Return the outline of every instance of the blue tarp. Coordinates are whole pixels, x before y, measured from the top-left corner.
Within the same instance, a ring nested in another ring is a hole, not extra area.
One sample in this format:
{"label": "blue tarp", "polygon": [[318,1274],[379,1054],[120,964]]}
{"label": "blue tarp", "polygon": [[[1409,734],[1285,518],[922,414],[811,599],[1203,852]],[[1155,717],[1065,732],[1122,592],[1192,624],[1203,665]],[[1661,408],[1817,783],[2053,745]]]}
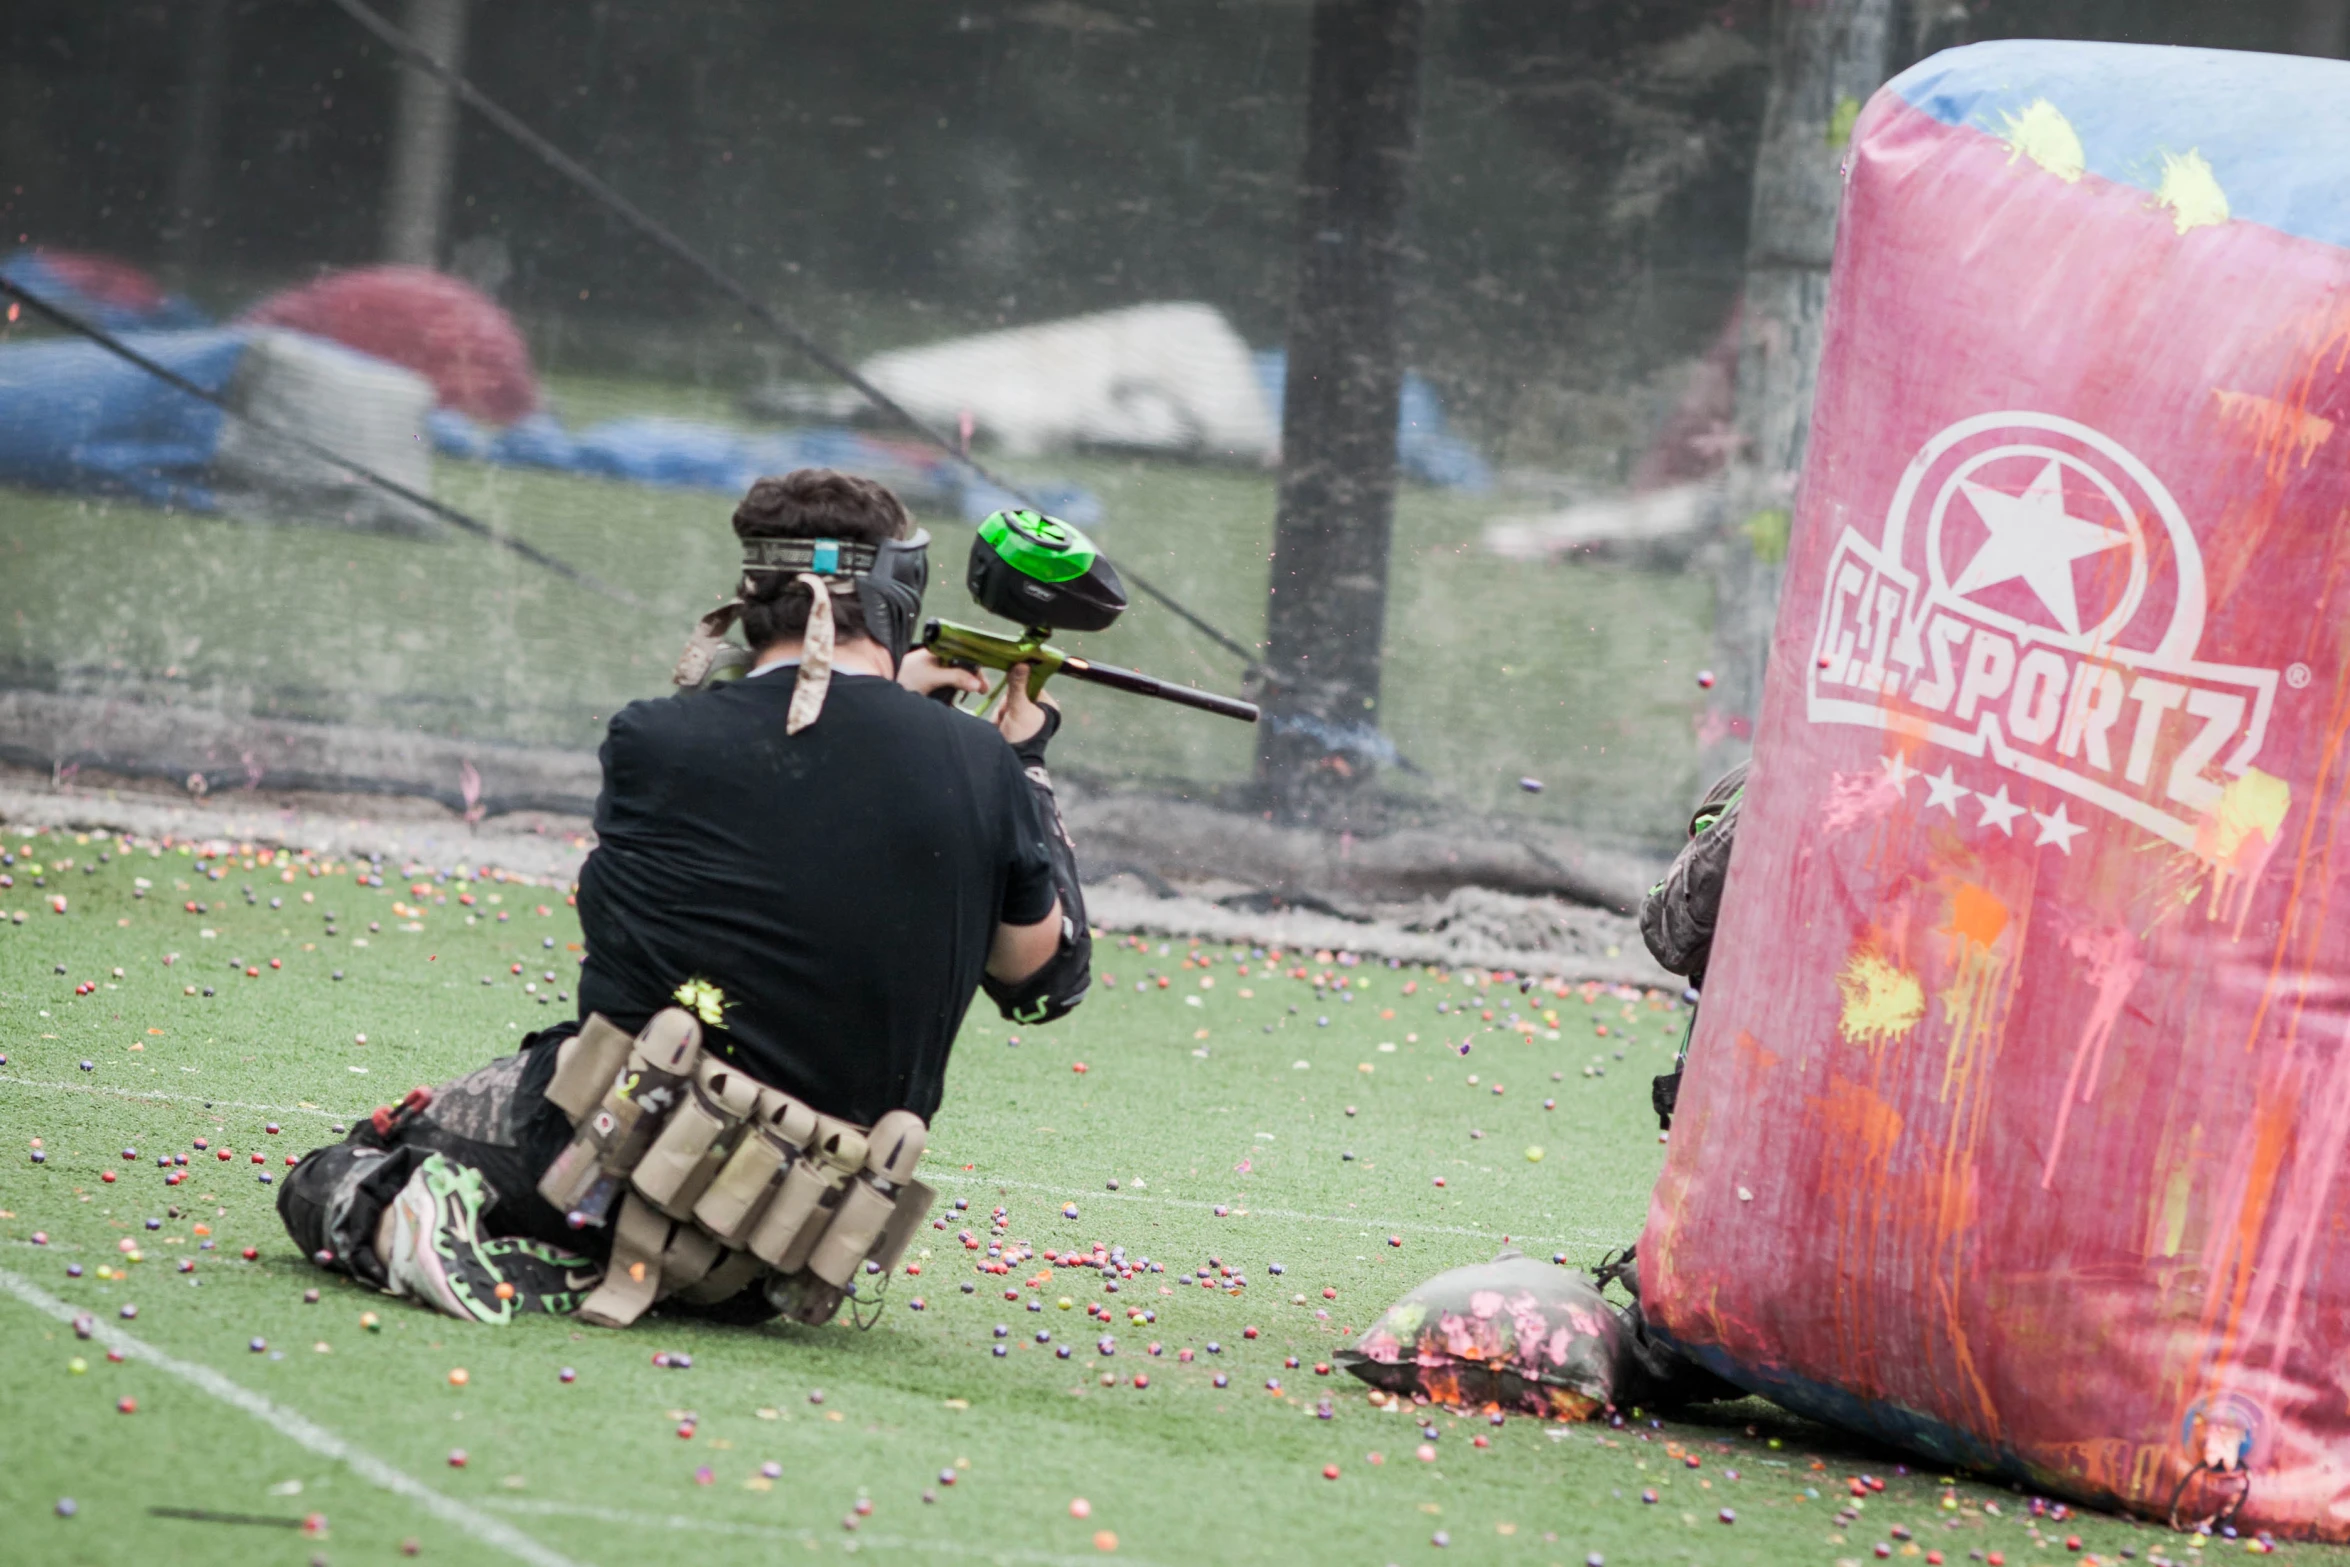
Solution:
{"label": "blue tarp", "polygon": [[[977,481],[956,463],[927,448],[839,428],[818,427],[753,431],[697,421],[657,416],[628,417],[570,431],[549,414],[539,413],[496,433],[448,410],[438,410],[429,419],[437,450],[449,455],[511,466],[538,467],[654,486],[695,489],[740,496],[757,477],[809,467],[832,467],[886,482],[912,505],[948,507],[973,522],[995,509],[1021,504],[1014,497]],[[1066,486],[1047,486],[1035,498],[1049,510],[1082,527],[1099,522],[1101,508],[1090,492]]]}
{"label": "blue tarp", "polygon": [[[223,413],[90,342],[71,340],[16,344],[0,349],[0,483],[81,493],[130,495],[154,504],[210,511],[216,502],[205,484],[218,446]],[[232,329],[124,334],[124,342],[210,392],[224,392],[245,349],[245,333]]]}
{"label": "blue tarp", "polygon": [[[1415,372],[1406,372],[1401,390],[1398,427],[1398,462],[1405,476],[1433,486],[1480,491],[1489,489],[1494,481],[1489,463],[1471,445],[1451,433],[1435,387]],[[1276,420],[1280,420],[1286,384],[1286,351],[1274,348],[1252,354],[1259,385]]]}

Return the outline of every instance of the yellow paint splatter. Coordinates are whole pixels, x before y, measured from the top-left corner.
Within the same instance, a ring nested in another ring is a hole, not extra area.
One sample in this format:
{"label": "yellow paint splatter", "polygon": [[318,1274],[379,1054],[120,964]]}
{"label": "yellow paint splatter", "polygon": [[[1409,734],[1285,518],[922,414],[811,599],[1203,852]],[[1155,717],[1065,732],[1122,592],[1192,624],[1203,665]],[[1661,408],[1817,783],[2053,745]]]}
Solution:
{"label": "yellow paint splatter", "polygon": [[2212,873],[2206,918],[2232,921],[2235,935],[2240,935],[2254,888],[2278,846],[2280,829],[2291,804],[2290,784],[2255,767],[2227,784],[2219,800],[2199,823],[2193,853]]}
{"label": "yellow paint splatter", "polygon": [[1880,1045],[1906,1037],[1924,1015],[1925,997],[1917,979],[1866,948],[1854,952],[1837,978],[1844,997],[1840,1026],[1841,1035],[1851,1044]]}
{"label": "yellow paint splatter", "polygon": [[2241,391],[2214,389],[2223,423],[2251,434],[2264,458],[2298,455],[2300,465],[2306,469],[2337,428],[2333,421],[2268,397]]}
{"label": "yellow paint splatter", "polygon": [[2183,1165],[2173,1172],[2164,1189],[2160,1221],[2161,1238],[2159,1254],[2165,1257],[2177,1257],[2183,1245],[2188,1221],[2190,1200],[2192,1192],[2192,1170]]}
{"label": "yellow paint splatter", "polygon": [[1825,134],[1828,147],[1840,150],[1848,144],[1864,107],[1859,98],[1848,95],[1838,101],[1827,124]]}
{"label": "yellow paint splatter", "polygon": [[2209,162],[2194,148],[2182,156],[2163,154],[2164,173],[2155,198],[2156,205],[2171,209],[2176,231],[2182,235],[2201,227],[2225,224],[2231,217],[2228,201]]}
{"label": "yellow paint splatter", "polygon": [[2011,151],[2011,164],[2018,158],[2026,158],[2067,183],[2077,183],[2086,172],[2085,150],[2074,127],[2054,105],[2043,97],[2026,107],[2021,114],[2005,114],[2006,129],[2005,140]]}

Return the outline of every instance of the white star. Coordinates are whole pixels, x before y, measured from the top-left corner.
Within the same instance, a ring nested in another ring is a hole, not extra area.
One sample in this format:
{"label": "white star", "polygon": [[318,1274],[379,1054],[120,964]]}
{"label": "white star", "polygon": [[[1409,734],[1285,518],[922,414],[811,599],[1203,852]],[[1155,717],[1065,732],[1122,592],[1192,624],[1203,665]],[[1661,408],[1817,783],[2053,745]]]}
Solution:
{"label": "white star", "polygon": [[1941,775],[1927,775],[1926,780],[1929,792],[1925,805],[1926,810],[1940,806],[1956,818],[1958,805],[1971,791],[1956,782],[1953,767],[1947,766]]}
{"label": "white star", "polygon": [[1907,783],[1920,775],[1908,765],[1904,756],[1897,753],[1881,759],[1887,781],[1895,788],[1896,792],[1906,798]]}
{"label": "white star", "polygon": [[2065,510],[2061,464],[2052,458],[2022,496],[2011,496],[1968,480],[1959,484],[1990,534],[1951,589],[1962,596],[2021,576],[2066,633],[2078,636],[2081,630],[2072,572],[2076,560],[2129,544],[2128,534],[2069,516]]}
{"label": "white star", "polygon": [[2013,837],[2012,823],[2016,817],[2026,814],[2026,808],[2010,801],[2006,784],[2002,784],[1995,795],[1983,795],[1978,791],[1977,796],[1983,808],[1980,825],[1995,827],[2003,833]]}
{"label": "white star", "polygon": [[2060,802],[2055,812],[2050,814],[2032,813],[2040,829],[2038,843],[2043,846],[2053,843],[2069,857],[2071,840],[2088,830],[2085,825],[2069,822],[2064,804]]}

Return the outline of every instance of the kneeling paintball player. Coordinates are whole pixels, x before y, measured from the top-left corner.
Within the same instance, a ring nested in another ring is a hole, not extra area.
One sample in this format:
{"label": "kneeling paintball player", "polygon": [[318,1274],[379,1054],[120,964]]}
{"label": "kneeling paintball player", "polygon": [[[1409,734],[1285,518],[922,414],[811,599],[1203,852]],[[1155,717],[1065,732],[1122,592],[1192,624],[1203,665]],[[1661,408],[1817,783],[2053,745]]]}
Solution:
{"label": "kneeling paintball player", "polygon": [[[864,1274],[887,1274],[934,1197],[915,1177],[953,1040],[978,986],[1018,1022],[1047,1022],[1079,1003],[1089,983],[1090,942],[1073,859],[1042,759],[1060,716],[1015,673],[990,723],[925,696],[980,688],[980,677],[910,649],[927,580],[927,538],[883,485],[823,469],[757,481],[732,517],[743,554],[737,598],[704,618],[678,667],[675,696],[632,703],[612,719],[601,753],[603,784],[577,900],[586,943],[578,1020],[531,1035],[517,1053],[377,1114],[342,1143],[312,1152],[280,1189],[288,1231],[319,1263],[460,1318],[499,1322],[528,1311],[566,1312],[619,1327],[660,1301],[732,1320],[828,1320]],[[752,651],[744,678],[704,687],[736,618]]]}
{"label": "kneeling paintball player", "polygon": [[[1639,924],[1646,947],[1662,968],[1688,979],[1689,1018],[1673,1070],[1652,1079],[1652,1106],[1664,1131],[1670,1131],[1695,1020],[1695,1002],[1706,975],[1749,766],[1742,761],[1716,782],[1698,803],[1688,826],[1688,839],[1663,878],[1648,891],[1639,910]],[[1649,1373],[1678,1388],[1686,1400],[1738,1395],[1706,1390],[1725,1386],[1650,1339],[1634,1315],[1635,1335],[1650,1358]],[[1600,1284],[1619,1283],[1633,1298],[1635,1315],[1639,1296],[1636,1246],[1626,1246],[1603,1261],[1594,1274]]]}
{"label": "kneeling paintball player", "polygon": [[[1702,990],[1732,852],[1748,768],[1743,761],[1718,780],[1700,801],[1689,822],[1689,838],[1662,881],[1651,889],[1643,902],[1638,920],[1645,944],[1661,967],[1688,978],[1692,993]],[[1670,1131],[1690,1036],[1686,1033],[1673,1071],[1652,1081],[1652,1104],[1663,1129]],[[1688,1029],[1693,1032],[1695,1014],[1692,1010]]]}

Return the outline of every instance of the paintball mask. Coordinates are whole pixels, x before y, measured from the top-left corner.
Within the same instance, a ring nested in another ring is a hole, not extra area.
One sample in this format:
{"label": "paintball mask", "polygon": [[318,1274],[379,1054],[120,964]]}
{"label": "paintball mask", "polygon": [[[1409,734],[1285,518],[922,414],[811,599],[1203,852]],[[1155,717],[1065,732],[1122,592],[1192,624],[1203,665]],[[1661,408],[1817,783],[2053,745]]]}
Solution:
{"label": "paintball mask", "polygon": [[868,634],[888,649],[893,665],[901,664],[913,641],[927,584],[929,533],[919,528],[911,538],[886,540],[875,544],[823,539],[752,539],[743,541],[743,570],[747,583],[755,574],[779,572],[823,578],[830,592],[839,593],[854,587]]}

